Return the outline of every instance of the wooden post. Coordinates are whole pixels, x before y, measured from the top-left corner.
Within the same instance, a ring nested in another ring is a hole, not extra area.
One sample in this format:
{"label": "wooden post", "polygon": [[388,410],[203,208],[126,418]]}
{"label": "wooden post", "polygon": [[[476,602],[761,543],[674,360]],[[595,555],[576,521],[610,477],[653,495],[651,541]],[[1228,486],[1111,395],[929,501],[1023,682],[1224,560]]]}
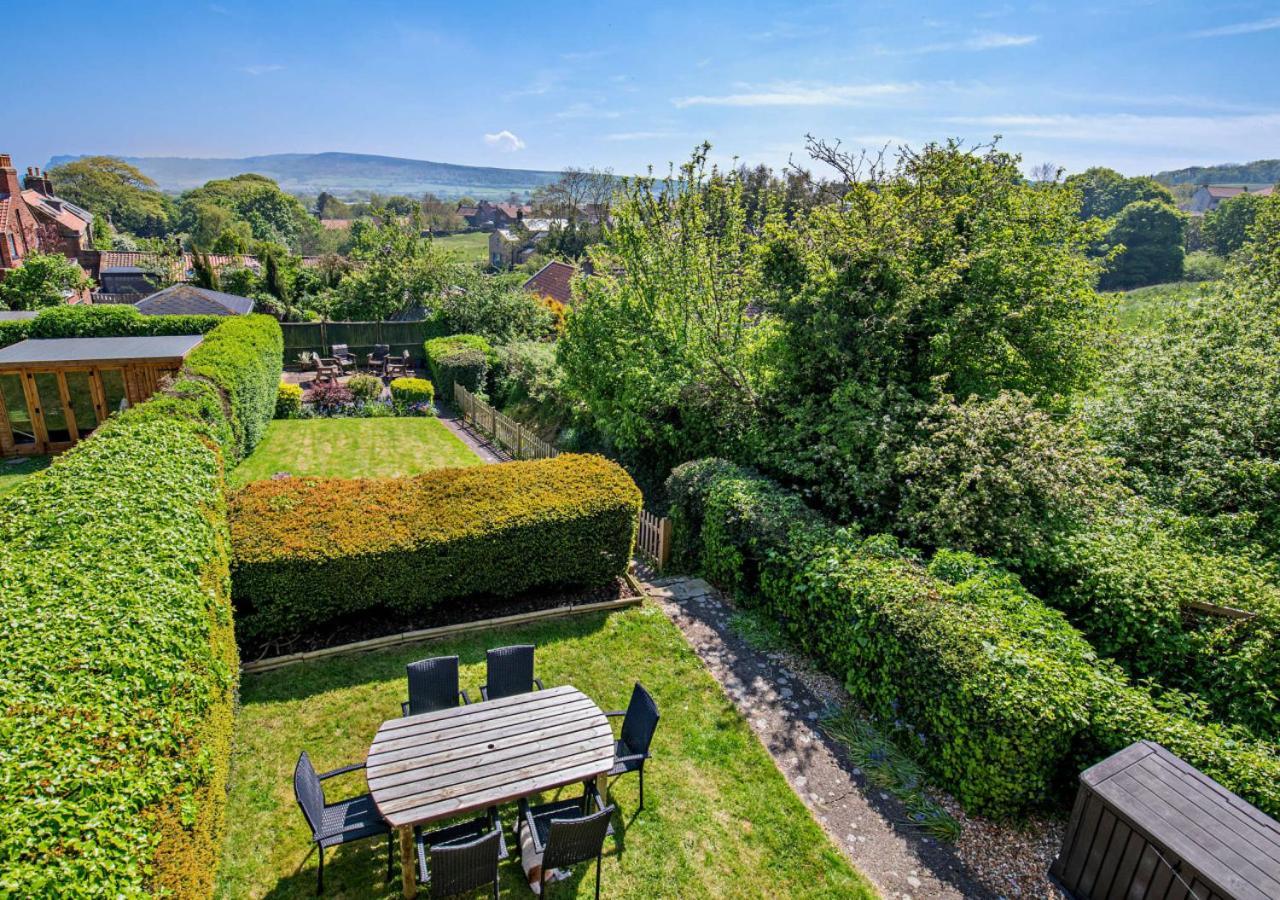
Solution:
{"label": "wooden post", "polygon": [[668,517],[663,517],[659,522],[659,536],[657,560],[657,566],[660,571],[666,566],[669,561],[671,547],[672,529],[672,520]]}
{"label": "wooden post", "polygon": [[400,829],[400,843],[402,870],[402,882],[403,894],[405,898],[414,898],[417,894],[416,865],[412,825]]}
{"label": "wooden post", "polygon": [[522,439],[522,425],[518,421],[516,424],[516,435],[515,458],[519,459],[523,458],[523,453],[522,448],[523,444]]}

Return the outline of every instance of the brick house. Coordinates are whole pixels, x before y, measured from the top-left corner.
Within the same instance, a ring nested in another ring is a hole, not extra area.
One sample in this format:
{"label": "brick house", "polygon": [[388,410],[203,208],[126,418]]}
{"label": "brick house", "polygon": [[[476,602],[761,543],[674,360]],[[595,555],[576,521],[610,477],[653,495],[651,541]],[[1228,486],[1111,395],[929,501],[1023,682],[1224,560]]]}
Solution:
{"label": "brick house", "polygon": [[[34,214],[38,222],[45,226],[43,233],[51,239],[57,234],[58,249],[69,258],[77,258],[80,253],[92,249],[93,233],[93,215],[89,211],[55,195],[52,184],[46,173],[37,167],[28,167],[24,181],[23,199]],[[48,253],[52,247],[41,247]]]}
{"label": "brick house", "polygon": [[17,173],[8,154],[0,154],[0,272],[18,267],[24,257],[39,250],[39,225],[35,215],[23,197]]}
{"label": "brick house", "polygon": [[517,222],[518,228],[501,227],[496,228],[489,234],[489,259],[492,266],[499,269],[510,269],[525,261],[536,252],[538,244],[545,238],[553,226],[564,227],[565,219],[526,219],[522,217]]}
{"label": "brick house", "polygon": [[1251,193],[1256,196],[1265,197],[1271,195],[1275,186],[1252,187],[1240,185],[1201,185],[1193,194],[1188,205],[1188,210],[1194,213],[1203,213],[1215,210],[1221,203],[1244,193]]}

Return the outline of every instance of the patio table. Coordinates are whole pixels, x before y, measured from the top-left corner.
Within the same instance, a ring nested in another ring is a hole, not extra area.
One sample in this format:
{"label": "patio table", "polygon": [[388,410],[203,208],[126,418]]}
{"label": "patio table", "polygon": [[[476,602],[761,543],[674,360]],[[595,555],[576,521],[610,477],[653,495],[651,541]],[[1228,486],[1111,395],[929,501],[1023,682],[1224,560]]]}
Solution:
{"label": "patio table", "polygon": [[595,779],[603,797],[607,793],[607,774],[614,763],[614,739],[606,716],[589,697],[570,685],[428,713],[388,720],[379,729],[368,754],[366,774],[372,799],[384,819],[400,832],[404,896],[415,897],[417,889],[413,831],[414,826],[487,808],[558,787]]}

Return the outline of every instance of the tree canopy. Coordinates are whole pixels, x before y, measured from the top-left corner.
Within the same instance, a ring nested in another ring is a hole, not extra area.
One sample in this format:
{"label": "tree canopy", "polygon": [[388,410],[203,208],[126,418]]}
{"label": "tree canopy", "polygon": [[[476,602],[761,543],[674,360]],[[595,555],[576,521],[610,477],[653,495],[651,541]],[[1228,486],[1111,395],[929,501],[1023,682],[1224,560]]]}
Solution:
{"label": "tree canopy", "polygon": [[1065,179],[1066,186],[1077,191],[1081,195],[1080,215],[1085,218],[1109,218],[1116,215],[1132,203],[1142,201],[1156,201],[1174,205],[1174,198],[1169,189],[1152,178],[1143,176],[1129,178],[1114,170],[1103,167],[1093,167],[1081,173],[1070,176]]}
{"label": "tree canopy", "polygon": [[73,261],[60,254],[33,253],[26,256],[20,266],[9,271],[0,283],[0,308],[19,310],[33,310],[65,303],[68,297],[89,287],[90,280],[83,270]]}
{"label": "tree canopy", "polygon": [[52,168],[48,173],[57,195],[110,220],[114,227],[142,236],[161,236],[167,231],[172,217],[172,202],[156,188],[155,182],[132,165],[118,158],[109,156],[88,156]]}

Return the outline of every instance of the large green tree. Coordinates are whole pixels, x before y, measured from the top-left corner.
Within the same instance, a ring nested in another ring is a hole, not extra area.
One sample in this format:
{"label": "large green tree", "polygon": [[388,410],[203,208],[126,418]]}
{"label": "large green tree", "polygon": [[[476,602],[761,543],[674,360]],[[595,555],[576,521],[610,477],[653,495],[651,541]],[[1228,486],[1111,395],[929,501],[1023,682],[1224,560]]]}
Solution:
{"label": "large green tree", "polygon": [[1227,256],[1244,246],[1248,238],[1248,233],[1254,222],[1264,199],[1253,193],[1243,193],[1220,204],[1218,208],[1206,213],[1203,218],[1203,229],[1204,239],[1218,255]]}
{"label": "large green tree", "polygon": [[623,453],[641,455],[660,468],[708,452],[730,453],[747,440],[761,404],[767,375],[768,322],[754,323],[750,304],[761,296],[759,237],[748,228],[738,173],[721,173],[707,165],[704,145],[681,170],[660,184],[643,178],[624,184],[603,244],[590,250],[596,275],[575,284],[575,305],[558,348],[568,396],[583,404],[608,442]]}
{"label": "large green tree", "polygon": [[1128,205],[1113,219],[1106,243],[1112,247],[1123,247],[1123,252],[1111,259],[1102,280],[1102,286],[1108,289],[1127,289],[1179,280],[1183,277],[1185,258],[1185,225],[1187,216],[1170,205],[1160,201],[1138,201]]}
{"label": "large green tree", "polygon": [[142,236],[159,236],[167,232],[172,214],[172,202],[156,188],[155,182],[134,166],[116,157],[90,155],[53,168],[49,172],[56,194],[99,215],[107,217],[116,228]]}
{"label": "large green tree", "polygon": [[1109,218],[1119,213],[1131,203],[1142,201],[1156,201],[1174,205],[1174,197],[1167,187],[1147,176],[1127,177],[1116,171],[1105,167],[1094,167],[1065,179],[1066,186],[1078,192],[1081,198],[1080,215],[1085,218]]}
{"label": "large green tree", "polygon": [[179,222],[182,230],[189,234],[196,249],[210,249],[221,234],[239,222],[246,224],[253,239],[281,244],[299,252],[306,252],[309,245],[319,240],[319,224],[296,197],[286,193],[271,179],[255,174],[244,174],[225,179],[212,180],[199,188],[186,192],[179,200]]}
{"label": "large green tree", "polygon": [[1094,288],[1099,264],[1085,252],[1100,236],[1101,224],[1080,218],[1074,192],[1028,185],[1015,157],[992,148],[972,152],[953,142],[913,151],[903,148],[891,164],[850,157],[819,141],[811,152],[844,173],[847,184],[843,202],[818,207],[793,226],[771,228],[766,272],[772,298],[765,308],[782,322],[783,338],[771,413],[762,420],[767,438],[761,459],[781,477],[804,484],[812,495],[839,514],[866,516],[884,524],[897,506],[897,456],[913,443],[918,424],[931,403],[944,393],[962,401],[1017,389],[1045,408],[1089,381],[1098,360],[1095,328],[1104,307]]}

